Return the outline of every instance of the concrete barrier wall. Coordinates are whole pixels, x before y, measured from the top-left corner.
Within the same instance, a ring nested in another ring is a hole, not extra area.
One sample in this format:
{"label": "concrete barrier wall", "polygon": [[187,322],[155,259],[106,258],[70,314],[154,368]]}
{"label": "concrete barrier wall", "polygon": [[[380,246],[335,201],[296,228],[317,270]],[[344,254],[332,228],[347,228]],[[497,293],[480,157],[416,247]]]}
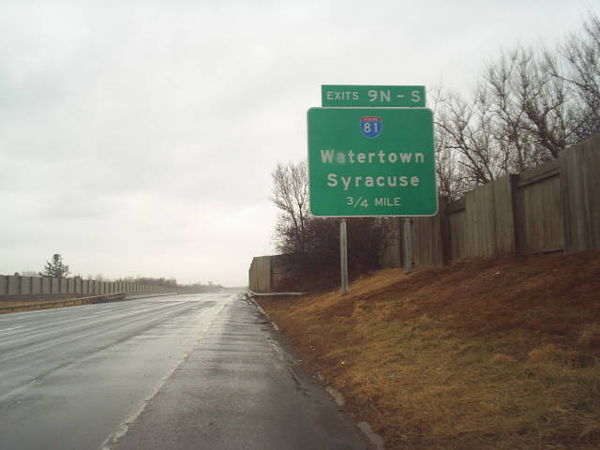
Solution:
{"label": "concrete barrier wall", "polygon": [[8,277],[0,277],[0,295],[7,295],[8,293]]}
{"label": "concrete barrier wall", "polygon": [[19,295],[20,293],[20,277],[16,276],[9,276],[8,279],[8,295]]}
{"label": "concrete barrier wall", "polygon": [[51,289],[50,293],[55,294],[59,294],[60,292],[60,279],[56,278],[52,278],[51,281]]}
{"label": "concrete barrier wall", "polygon": [[21,284],[20,288],[20,292],[32,292],[32,277],[26,276],[24,277],[20,277]]}
{"label": "concrete barrier wall", "polygon": [[42,292],[42,278],[36,277],[32,277],[32,285],[31,294],[34,295],[41,294]]}
{"label": "concrete barrier wall", "polygon": [[0,300],[2,297],[35,296],[43,297],[45,295],[67,297],[71,297],[112,294],[117,293],[153,294],[160,293],[165,293],[173,291],[172,287],[153,285],[141,285],[136,283],[120,282],[112,282],[82,279],[78,277],[74,278],[62,278],[36,277],[12,275],[0,275]]}
{"label": "concrete barrier wall", "polygon": [[59,279],[60,283],[60,293],[63,294],[67,294],[68,292],[68,279]]}
{"label": "concrete barrier wall", "polygon": [[51,293],[51,289],[52,279],[50,278],[43,278],[42,281],[42,293]]}

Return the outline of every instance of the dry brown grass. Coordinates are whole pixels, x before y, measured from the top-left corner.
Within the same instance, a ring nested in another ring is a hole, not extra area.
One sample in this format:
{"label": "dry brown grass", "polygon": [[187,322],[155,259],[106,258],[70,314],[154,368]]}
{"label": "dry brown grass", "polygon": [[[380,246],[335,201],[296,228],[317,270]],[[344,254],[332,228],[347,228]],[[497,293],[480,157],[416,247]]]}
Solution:
{"label": "dry brown grass", "polygon": [[335,292],[293,299],[261,299],[260,303],[302,353],[309,364],[345,395],[349,405],[361,420],[367,420],[384,437],[388,449],[600,449],[600,253],[589,253],[569,256],[556,255],[507,260],[489,260],[461,263],[442,268],[421,270],[407,277],[400,269],[384,270],[352,284],[350,296],[341,297]]}

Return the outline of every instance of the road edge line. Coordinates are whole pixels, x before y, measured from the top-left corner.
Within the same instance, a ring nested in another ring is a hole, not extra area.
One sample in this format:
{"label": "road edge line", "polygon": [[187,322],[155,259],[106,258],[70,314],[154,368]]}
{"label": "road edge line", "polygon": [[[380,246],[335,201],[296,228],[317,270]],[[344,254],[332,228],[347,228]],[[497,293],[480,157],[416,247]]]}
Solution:
{"label": "road edge line", "polygon": [[[375,448],[375,450],[385,450],[383,437],[374,431],[371,425],[367,421],[362,421],[357,423],[353,421],[355,425],[360,431],[371,443]],[[324,386],[326,392],[340,408],[344,408],[346,401],[341,392],[329,385],[326,386]],[[244,297],[252,303],[256,308],[274,328],[279,333],[281,333],[279,327],[249,293],[245,293]]]}

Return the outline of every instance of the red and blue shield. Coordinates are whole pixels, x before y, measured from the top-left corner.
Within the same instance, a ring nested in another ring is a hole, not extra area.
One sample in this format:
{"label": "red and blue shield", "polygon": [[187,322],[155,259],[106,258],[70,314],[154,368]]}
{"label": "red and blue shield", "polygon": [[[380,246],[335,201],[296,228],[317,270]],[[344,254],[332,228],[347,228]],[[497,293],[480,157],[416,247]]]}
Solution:
{"label": "red and blue shield", "polygon": [[363,135],[369,138],[375,138],[379,136],[382,132],[383,124],[381,117],[377,116],[363,116],[360,120],[360,125],[361,131]]}

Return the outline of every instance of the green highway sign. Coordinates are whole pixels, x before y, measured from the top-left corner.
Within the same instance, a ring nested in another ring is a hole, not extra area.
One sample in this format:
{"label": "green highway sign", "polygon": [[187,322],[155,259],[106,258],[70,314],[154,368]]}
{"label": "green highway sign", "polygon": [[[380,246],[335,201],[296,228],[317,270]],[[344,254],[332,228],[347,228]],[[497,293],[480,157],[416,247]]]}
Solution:
{"label": "green highway sign", "polygon": [[322,85],[322,106],[327,107],[425,107],[425,86],[377,86],[355,85]]}
{"label": "green highway sign", "polygon": [[432,111],[424,108],[311,108],[308,112],[308,149],[310,202],[311,212],[316,216],[429,216],[437,214],[437,202]]}

